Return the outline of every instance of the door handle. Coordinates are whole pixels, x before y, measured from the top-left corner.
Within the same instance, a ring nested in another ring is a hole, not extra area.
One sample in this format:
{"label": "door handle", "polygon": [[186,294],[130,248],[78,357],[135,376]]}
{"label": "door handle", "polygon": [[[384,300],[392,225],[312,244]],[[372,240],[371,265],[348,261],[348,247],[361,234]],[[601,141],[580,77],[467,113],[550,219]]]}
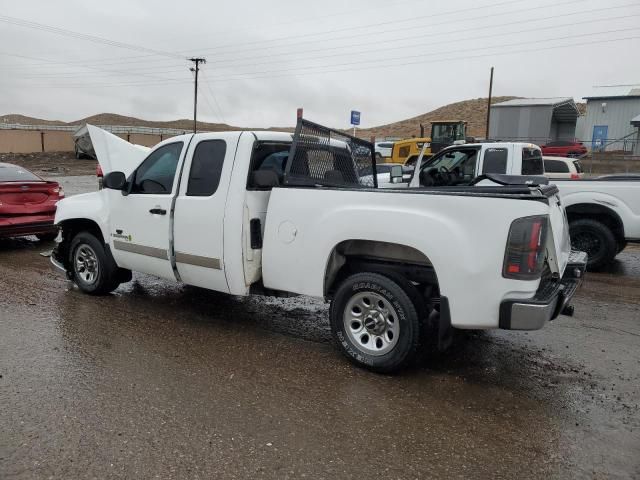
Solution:
{"label": "door handle", "polygon": [[157,208],[152,208],[154,209],[150,209],[149,211],[151,214],[164,215],[167,213],[165,209]]}

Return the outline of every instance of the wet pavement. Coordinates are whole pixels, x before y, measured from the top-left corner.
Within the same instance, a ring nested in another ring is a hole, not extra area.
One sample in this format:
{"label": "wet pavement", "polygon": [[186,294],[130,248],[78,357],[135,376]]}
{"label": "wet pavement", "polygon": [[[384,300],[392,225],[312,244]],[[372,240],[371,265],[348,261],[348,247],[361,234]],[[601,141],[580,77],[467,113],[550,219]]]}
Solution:
{"label": "wet pavement", "polygon": [[575,317],[561,317],[539,332],[459,332],[449,352],[425,354],[415,366],[396,376],[374,375],[350,365],[331,343],[326,304],[308,299],[238,298],[174,284],[140,274],[107,297],[87,297],[50,270],[47,258],[38,255],[52,246],[29,239],[0,241],[0,478],[599,478],[640,478],[640,247],[628,247],[608,273],[591,273],[575,299]]}

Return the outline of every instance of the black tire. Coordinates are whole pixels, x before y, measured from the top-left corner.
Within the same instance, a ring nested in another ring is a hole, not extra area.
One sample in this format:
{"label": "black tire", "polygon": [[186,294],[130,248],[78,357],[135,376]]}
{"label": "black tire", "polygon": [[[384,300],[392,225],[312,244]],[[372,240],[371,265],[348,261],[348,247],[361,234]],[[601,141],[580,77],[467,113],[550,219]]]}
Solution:
{"label": "black tire", "polygon": [[[71,242],[69,262],[74,281],[83,292],[92,295],[103,295],[111,292],[117,288],[120,283],[120,278],[118,266],[110,255],[109,256],[105,250],[104,244],[90,232],[85,231],[77,234]],[[95,269],[95,278],[91,280],[87,279],[84,272],[79,269],[76,259],[81,249],[91,254],[94,258],[90,260],[90,263],[97,266]]]}
{"label": "black tire", "polygon": [[612,262],[618,252],[618,244],[614,235],[610,228],[606,225],[596,220],[585,218],[574,220],[570,223],[570,231],[572,247],[578,250],[585,251],[588,255],[587,269],[591,270],[597,270],[601,269]]}
{"label": "black tire", "polygon": [[[343,280],[332,299],[330,310],[330,320],[332,332],[339,347],[349,360],[359,366],[381,373],[389,373],[399,370],[409,364],[414,357],[419,346],[421,326],[419,311],[421,307],[415,305],[411,298],[414,293],[406,291],[397,281],[381,274],[367,272],[352,275]],[[396,329],[397,337],[388,342],[387,332],[380,335],[366,326],[368,321],[373,320],[370,312],[362,311],[361,316],[362,323],[360,333],[354,334],[360,336],[361,344],[357,344],[353,333],[347,332],[346,322],[352,325],[358,321],[345,319],[345,311],[353,301],[359,297],[367,298],[368,293],[374,301],[381,301],[392,308],[384,310],[393,313],[382,317],[385,327],[388,323]],[[378,341],[383,343],[382,336],[388,344],[381,353],[369,353],[366,345],[375,350]],[[366,337],[366,341],[361,340]]]}
{"label": "black tire", "polygon": [[626,240],[622,240],[617,242],[617,253],[619,253],[623,251],[627,246],[628,242]]}
{"label": "black tire", "polygon": [[58,235],[57,231],[54,232],[38,234],[35,235],[38,240],[44,242],[52,241],[55,240]]}

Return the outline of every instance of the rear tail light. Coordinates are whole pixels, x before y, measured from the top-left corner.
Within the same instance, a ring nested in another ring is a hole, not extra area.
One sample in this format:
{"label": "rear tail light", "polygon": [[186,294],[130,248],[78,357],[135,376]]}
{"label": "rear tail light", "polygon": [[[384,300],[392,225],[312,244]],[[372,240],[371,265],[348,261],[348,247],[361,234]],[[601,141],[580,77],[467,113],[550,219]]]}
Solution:
{"label": "rear tail light", "polygon": [[572,173],[570,176],[571,179],[580,179],[580,175],[576,173]]}
{"label": "rear tail light", "polygon": [[66,195],[65,194],[63,189],[64,188],[58,185],[50,189],[50,195],[54,195],[59,197],[63,197]]}
{"label": "rear tail light", "polygon": [[100,164],[96,165],[96,176],[99,177],[103,177],[103,171],[100,165],[98,165]]}
{"label": "rear tail light", "polygon": [[548,216],[533,216],[518,219],[513,222],[510,227],[503,268],[503,277],[522,280],[533,280],[539,278],[543,270],[545,255],[545,242],[548,226]]}

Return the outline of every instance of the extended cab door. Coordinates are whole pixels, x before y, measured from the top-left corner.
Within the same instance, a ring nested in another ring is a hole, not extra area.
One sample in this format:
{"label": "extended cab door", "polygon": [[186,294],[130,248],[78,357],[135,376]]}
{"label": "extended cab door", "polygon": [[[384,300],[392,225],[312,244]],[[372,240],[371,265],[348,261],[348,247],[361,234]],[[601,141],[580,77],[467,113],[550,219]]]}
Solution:
{"label": "extended cab door", "polygon": [[119,266],[133,270],[175,280],[170,260],[170,215],[174,192],[177,187],[176,177],[185,144],[184,138],[180,140],[168,140],[155,148],[130,176],[128,194],[114,190],[108,190],[110,209],[110,235],[109,242],[114,258]]}
{"label": "extended cab door", "polygon": [[173,230],[176,267],[181,280],[187,284],[224,292],[229,292],[225,274],[223,239],[227,196],[239,133],[221,133],[219,134],[200,134],[192,142],[188,151],[175,205]]}

